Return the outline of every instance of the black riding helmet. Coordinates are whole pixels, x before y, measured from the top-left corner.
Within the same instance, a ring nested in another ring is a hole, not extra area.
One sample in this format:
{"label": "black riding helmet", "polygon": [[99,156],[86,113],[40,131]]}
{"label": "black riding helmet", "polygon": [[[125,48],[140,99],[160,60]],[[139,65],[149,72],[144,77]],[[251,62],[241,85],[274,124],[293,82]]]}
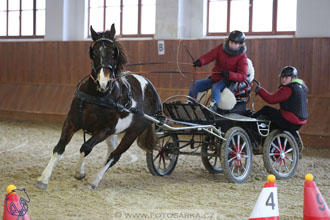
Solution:
{"label": "black riding helmet", "polygon": [[298,72],[296,68],[292,66],[287,66],[283,68],[280,75],[278,76],[280,77],[289,76],[294,77],[298,77]]}
{"label": "black riding helmet", "polygon": [[230,41],[235,42],[241,44],[245,42],[245,34],[243,32],[236,30],[232,31],[229,35],[229,37],[228,37]]}

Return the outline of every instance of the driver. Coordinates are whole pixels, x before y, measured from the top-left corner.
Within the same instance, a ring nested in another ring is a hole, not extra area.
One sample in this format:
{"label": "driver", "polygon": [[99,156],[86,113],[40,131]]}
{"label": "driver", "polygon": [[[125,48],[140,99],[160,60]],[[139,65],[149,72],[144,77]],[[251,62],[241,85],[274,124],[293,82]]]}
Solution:
{"label": "driver", "polygon": [[255,92],[265,101],[269,104],[275,104],[279,103],[281,109],[277,109],[270,106],[265,106],[253,115],[254,118],[259,118],[257,117],[263,116],[270,120],[279,128],[283,130],[296,131],[300,129],[302,125],[306,124],[308,119],[307,104],[308,103],[307,96],[307,88],[302,79],[298,79],[298,72],[296,68],[292,66],[287,66],[282,69],[280,76],[280,86],[277,92],[271,94],[265,89],[260,87],[260,85],[256,86]]}
{"label": "driver", "polygon": [[210,110],[216,111],[218,107],[220,100],[220,94],[222,90],[224,90],[231,81],[240,82],[244,82],[247,77],[248,63],[246,54],[245,37],[244,33],[236,30],[231,32],[225,42],[219,45],[218,46],[199,58],[194,62],[194,66],[200,67],[209,63],[215,60],[215,63],[211,77],[197,81],[190,86],[189,96],[196,98],[198,93],[206,91],[212,87],[211,95]]}

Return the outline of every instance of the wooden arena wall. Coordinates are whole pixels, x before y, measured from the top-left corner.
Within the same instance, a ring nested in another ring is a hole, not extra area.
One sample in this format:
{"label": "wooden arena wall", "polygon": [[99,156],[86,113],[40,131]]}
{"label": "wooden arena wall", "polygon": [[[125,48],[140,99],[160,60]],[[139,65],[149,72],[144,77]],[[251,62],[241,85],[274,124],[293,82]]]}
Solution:
{"label": "wooden arena wall", "polygon": [[[90,41],[72,41],[68,42],[0,42],[0,119],[15,119],[63,121],[69,109],[75,87],[78,81],[90,73],[90,62],[88,54]],[[284,66],[292,65],[298,68],[300,78],[304,79],[309,89],[309,123],[301,129],[306,146],[325,147],[330,147],[330,38],[287,38],[283,39],[247,39],[247,55],[253,61],[256,73],[255,78],[261,81],[262,86],[272,91],[276,90],[279,84],[278,75]],[[154,84],[163,100],[171,95],[186,94],[193,78],[193,66],[188,64],[192,62],[185,45],[195,59],[224,41],[215,39],[203,39],[201,40],[165,40],[165,55],[157,55],[157,40],[142,40],[120,41],[126,52],[129,63],[148,62],[170,62],[165,64],[128,67],[126,69],[131,71],[138,72],[148,77]],[[203,72],[211,71],[213,63],[197,70]],[[178,71],[179,69],[185,74],[175,73],[152,73],[156,71]],[[257,97],[256,110],[265,104]],[[207,73],[198,75],[196,79],[206,77]]]}

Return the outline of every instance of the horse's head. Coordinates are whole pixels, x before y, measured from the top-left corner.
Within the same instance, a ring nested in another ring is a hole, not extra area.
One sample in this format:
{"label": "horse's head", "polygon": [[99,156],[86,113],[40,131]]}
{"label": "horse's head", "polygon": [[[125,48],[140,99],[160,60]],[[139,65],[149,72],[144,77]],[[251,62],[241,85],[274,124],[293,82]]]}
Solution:
{"label": "horse's head", "polygon": [[111,89],[113,83],[123,69],[123,65],[126,63],[126,59],[125,55],[121,51],[120,46],[115,40],[115,28],[113,23],[110,31],[101,32],[99,33],[95,32],[91,25],[91,28],[90,28],[93,41],[90,46],[90,58],[92,62],[92,71],[91,75],[94,81],[97,85],[97,91],[104,93]]}

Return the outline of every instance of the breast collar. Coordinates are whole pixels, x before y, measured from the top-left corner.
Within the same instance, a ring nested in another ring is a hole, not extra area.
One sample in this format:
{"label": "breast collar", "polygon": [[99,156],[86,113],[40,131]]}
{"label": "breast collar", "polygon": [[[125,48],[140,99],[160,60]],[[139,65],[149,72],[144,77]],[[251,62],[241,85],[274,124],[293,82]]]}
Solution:
{"label": "breast collar", "polygon": [[120,87],[120,92],[122,95],[122,86],[124,85],[127,89],[127,96],[125,104],[121,105],[123,104],[118,103],[119,99],[122,96],[119,96],[119,98],[115,100],[111,98],[112,93],[111,92],[113,91],[109,91],[107,95],[102,97],[90,95],[85,92],[80,90],[80,86],[82,81],[83,81],[88,77],[85,77],[78,83],[75,92],[74,97],[80,100],[81,101],[80,106],[82,109],[84,101],[85,102],[91,104],[109,108],[114,108],[118,110],[120,112],[126,112],[130,113],[131,112],[132,104],[132,93],[129,84],[123,83],[118,80]]}

